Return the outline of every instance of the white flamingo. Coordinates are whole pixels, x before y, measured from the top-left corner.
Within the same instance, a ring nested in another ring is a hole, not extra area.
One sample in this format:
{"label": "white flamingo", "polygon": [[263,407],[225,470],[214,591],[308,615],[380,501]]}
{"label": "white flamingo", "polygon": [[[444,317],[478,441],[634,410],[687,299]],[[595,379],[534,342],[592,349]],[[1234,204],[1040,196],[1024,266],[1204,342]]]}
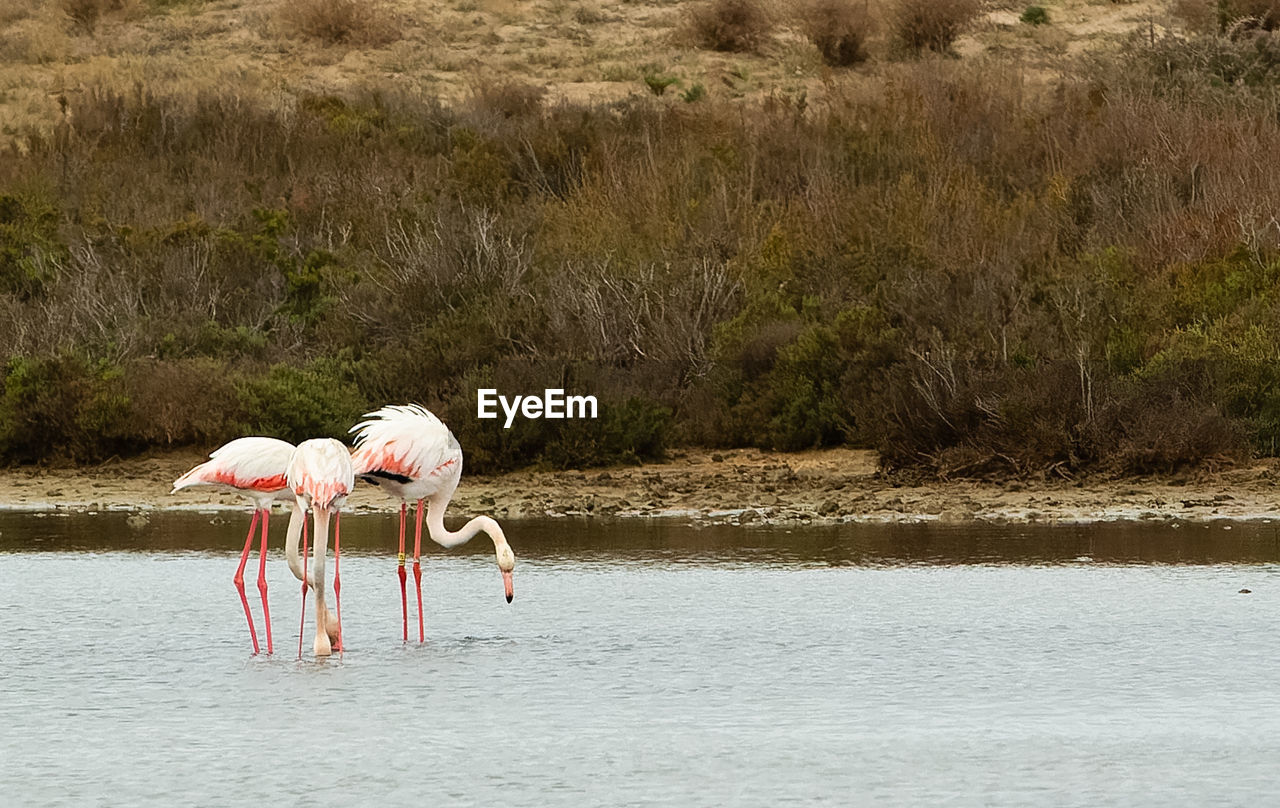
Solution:
{"label": "white flamingo", "polygon": [[[316,630],[314,653],[318,657],[331,655],[333,646],[342,651],[340,593],[340,509],[354,486],[354,475],[350,453],[341,442],[329,438],[305,440],[293,451],[287,470],[287,485],[302,505],[312,511],[314,524],[314,543],[311,584],[315,592]],[[325,602],[325,564],[327,549],[328,527],[330,516],[334,518],[334,593],[336,620],[331,618]],[[295,576],[301,571],[295,568]]]}
{"label": "white flamingo", "polygon": [[427,500],[427,524],[430,538],[445,548],[460,546],[482,531],[494,542],[497,563],[502,575],[507,603],[513,599],[512,575],[515,557],[498,523],[488,516],[476,516],[455,532],[446,531],[444,524],[445,510],[460,480],[464,455],[455,437],[435,415],[420,406],[387,406],[366,415],[366,419],[350,430],[357,435],[352,459],[357,477],[384,488],[387,493],[401,501],[398,567],[402,598],[403,639],[407,641],[407,598],[405,590],[405,519],[409,501],[416,500],[417,506],[413,567],[417,593],[420,643],[425,639],[422,608],[420,557],[424,504]]}
{"label": "white flamingo", "polygon": [[286,471],[295,446],[284,441],[265,437],[247,437],[234,440],[212,452],[209,460],[196,466],[175,481],[172,493],[192,486],[209,485],[231,490],[250,499],[255,504],[252,520],[233,580],[238,591],[248,622],[255,655],[260,651],[257,634],[246,595],[243,576],[255,531],[261,520],[261,537],[258,581],[266,632],[267,654],[274,653],[265,573],[270,507],[274,500],[294,503],[288,529],[291,544],[296,546],[297,534],[305,529],[305,513],[298,505],[286,482]]}

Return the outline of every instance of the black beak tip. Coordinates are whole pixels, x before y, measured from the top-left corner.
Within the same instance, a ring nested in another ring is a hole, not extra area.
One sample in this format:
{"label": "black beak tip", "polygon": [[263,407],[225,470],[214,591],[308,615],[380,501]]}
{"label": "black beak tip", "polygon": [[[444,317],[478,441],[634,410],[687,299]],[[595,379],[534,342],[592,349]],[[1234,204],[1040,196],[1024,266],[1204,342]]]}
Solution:
{"label": "black beak tip", "polygon": [[507,596],[506,594],[506,599],[507,603],[511,603],[513,599],[513,595],[509,594]]}

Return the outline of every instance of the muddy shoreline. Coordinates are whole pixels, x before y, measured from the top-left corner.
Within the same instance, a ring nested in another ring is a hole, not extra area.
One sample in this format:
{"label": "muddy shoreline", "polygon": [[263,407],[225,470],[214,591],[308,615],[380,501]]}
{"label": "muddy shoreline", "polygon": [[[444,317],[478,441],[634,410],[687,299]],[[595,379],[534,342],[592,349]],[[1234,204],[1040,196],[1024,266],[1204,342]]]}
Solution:
{"label": "muddy shoreline", "polygon": [[[508,519],[536,517],[668,518],[697,523],[816,524],[846,522],[1083,522],[1144,519],[1202,522],[1217,520],[1280,520],[1280,464],[1273,458],[1242,468],[1165,478],[990,483],[967,481],[911,485],[876,474],[875,454],[867,451],[840,449],[787,454],[751,450],[675,452],[667,463],[564,472],[524,471],[494,476],[465,475],[450,511],[453,516],[482,513]],[[204,457],[194,452],[177,452],[83,468],[17,468],[0,470],[0,509],[12,511],[120,511],[244,509],[244,502],[232,494],[196,489],[170,494],[172,480]],[[399,506],[372,487],[361,486],[347,504],[355,512],[393,511]]]}

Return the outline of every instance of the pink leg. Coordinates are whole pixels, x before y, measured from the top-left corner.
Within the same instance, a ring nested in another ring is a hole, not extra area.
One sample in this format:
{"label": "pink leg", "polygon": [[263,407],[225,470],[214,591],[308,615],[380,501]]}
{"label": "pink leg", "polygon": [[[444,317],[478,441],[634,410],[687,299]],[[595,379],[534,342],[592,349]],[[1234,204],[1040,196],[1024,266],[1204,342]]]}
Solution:
{"label": "pink leg", "polygon": [[340,586],[340,512],[334,512],[334,551],[335,555],[333,588],[334,587],[335,606],[338,624],[338,636],[337,649],[341,655],[345,645],[342,638]]}
{"label": "pink leg", "polygon": [[256,530],[259,518],[259,511],[255,509],[244,548],[239,560],[239,565],[233,579],[241,600],[249,626],[255,655],[259,653],[259,646],[253,621],[245,592],[243,575],[253,537]]}
{"label": "pink leg", "polygon": [[407,502],[402,502],[400,514],[399,546],[398,557],[398,574],[402,598],[402,640],[407,643],[407,600],[406,585],[405,552],[406,520]]}
{"label": "pink leg", "polygon": [[302,614],[300,622],[298,659],[302,659],[302,651],[303,635],[305,628],[306,598],[308,587],[306,579],[306,574],[308,567],[308,534],[306,518],[304,513],[302,536],[302,545],[303,579],[301,586],[302,592]]}
{"label": "pink leg", "polygon": [[420,554],[422,527],[424,511],[423,500],[419,499],[417,503],[415,538],[415,547],[413,569],[417,593],[418,614],[419,622],[419,639],[420,643],[425,640],[422,602],[421,579]]}
{"label": "pink leg", "polygon": [[268,542],[268,526],[270,510],[267,508],[262,510],[261,526],[260,562],[257,585],[261,596],[266,631],[267,653],[273,655],[272,633],[267,594],[267,586],[265,573]]}

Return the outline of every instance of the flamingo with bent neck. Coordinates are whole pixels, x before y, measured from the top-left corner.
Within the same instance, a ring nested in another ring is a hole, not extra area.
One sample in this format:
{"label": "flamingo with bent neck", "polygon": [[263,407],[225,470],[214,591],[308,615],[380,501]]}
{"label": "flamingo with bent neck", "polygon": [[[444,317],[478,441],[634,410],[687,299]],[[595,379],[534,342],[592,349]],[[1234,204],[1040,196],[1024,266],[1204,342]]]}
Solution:
{"label": "flamingo with bent neck", "polygon": [[429,538],[446,548],[458,547],[483,531],[493,542],[497,563],[503,579],[505,596],[508,603],[512,601],[515,557],[498,522],[487,516],[475,516],[457,531],[450,532],[444,526],[444,512],[460,481],[463,463],[462,449],[451,431],[431,412],[417,405],[385,406],[365,415],[366,419],[350,429],[356,436],[352,461],[356,475],[365,481],[378,486],[401,502],[398,565],[402,602],[403,640],[408,642],[405,555],[406,515],[409,501],[416,500],[417,504],[413,566],[417,595],[420,643],[425,639],[422,604],[420,555],[425,500]]}
{"label": "flamingo with bent neck", "polygon": [[[302,506],[312,511],[314,526],[314,543],[311,582],[315,595],[316,629],[314,652],[317,657],[329,656],[334,647],[343,651],[340,598],[340,509],[354,486],[354,475],[350,453],[342,443],[329,437],[301,442],[292,454],[286,474],[288,486]],[[334,520],[334,598],[336,615],[330,615],[326,602],[325,567],[330,516]],[[295,575],[299,575],[300,569],[291,564]],[[306,583],[304,579],[304,604]]]}

